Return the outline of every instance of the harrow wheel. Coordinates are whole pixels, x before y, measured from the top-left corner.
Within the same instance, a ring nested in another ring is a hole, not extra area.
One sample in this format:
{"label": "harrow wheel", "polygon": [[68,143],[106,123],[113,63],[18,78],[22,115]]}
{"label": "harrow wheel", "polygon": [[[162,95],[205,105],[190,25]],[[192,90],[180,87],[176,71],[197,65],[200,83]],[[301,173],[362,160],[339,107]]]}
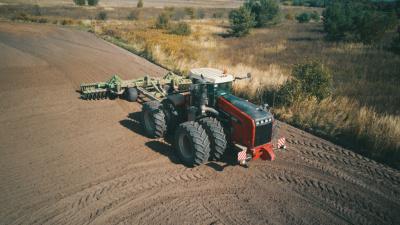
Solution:
{"label": "harrow wheel", "polygon": [[130,102],[135,102],[137,100],[138,96],[138,90],[135,88],[128,88],[124,93],[126,100]]}

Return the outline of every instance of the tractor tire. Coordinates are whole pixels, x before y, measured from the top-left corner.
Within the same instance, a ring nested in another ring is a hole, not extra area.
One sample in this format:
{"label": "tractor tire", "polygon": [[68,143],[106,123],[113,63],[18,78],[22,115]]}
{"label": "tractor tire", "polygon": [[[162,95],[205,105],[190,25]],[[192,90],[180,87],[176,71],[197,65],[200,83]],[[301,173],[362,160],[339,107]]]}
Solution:
{"label": "tractor tire", "polygon": [[177,130],[175,134],[175,140],[174,144],[177,151],[178,156],[185,165],[191,167],[200,165],[207,161],[209,157],[210,149],[210,143],[206,132],[199,123],[193,121],[189,121],[183,123],[179,125]]}
{"label": "tractor tire", "polygon": [[220,160],[225,152],[227,148],[227,141],[225,132],[223,127],[221,123],[215,118],[210,117],[206,117],[204,118],[203,118],[198,121],[206,132],[209,138],[210,144],[210,159],[213,160]]}
{"label": "tractor tire", "polygon": [[144,127],[144,129],[146,133],[149,137],[156,138],[164,137],[165,134],[167,129],[167,123],[166,125],[165,115],[162,109],[161,104],[157,101],[151,101],[143,104],[142,111],[142,123]]}
{"label": "tractor tire", "polygon": [[130,102],[136,102],[138,98],[138,92],[136,88],[129,88],[125,91],[124,95],[125,93],[125,99]]}

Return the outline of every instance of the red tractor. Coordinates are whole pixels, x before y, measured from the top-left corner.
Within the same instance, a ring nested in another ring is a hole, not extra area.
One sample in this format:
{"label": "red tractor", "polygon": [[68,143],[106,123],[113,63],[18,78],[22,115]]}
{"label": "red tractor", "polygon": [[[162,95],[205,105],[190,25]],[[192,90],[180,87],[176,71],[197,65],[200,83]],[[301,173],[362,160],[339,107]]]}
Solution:
{"label": "red tractor", "polygon": [[238,162],[243,165],[252,159],[274,160],[275,156],[273,150],[272,137],[274,118],[267,108],[267,105],[259,106],[231,94],[232,83],[236,78],[217,69],[206,68],[192,69],[189,76],[192,82],[188,90],[181,91],[172,85],[168,86],[167,95],[160,101],[151,101],[143,104],[142,113],[144,129],[149,136],[158,138],[165,137],[168,133],[174,136],[174,146],[181,161],[188,166],[197,166],[209,160],[219,160],[230,145],[238,148]]}

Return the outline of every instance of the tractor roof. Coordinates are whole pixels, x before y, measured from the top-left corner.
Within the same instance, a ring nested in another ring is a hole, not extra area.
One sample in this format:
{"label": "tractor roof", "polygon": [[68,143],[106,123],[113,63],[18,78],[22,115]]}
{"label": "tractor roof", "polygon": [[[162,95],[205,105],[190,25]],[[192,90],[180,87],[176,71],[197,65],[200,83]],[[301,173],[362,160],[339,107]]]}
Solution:
{"label": "tractor roof", "polygon": [[191,70],[190,71],[189,75],[191,79],[205,80],[206,82],[213,83],[220,83],[231,82],[234,80],[234,76],[223,72],[223,71],[217,69],[211,68],[196,68]]}

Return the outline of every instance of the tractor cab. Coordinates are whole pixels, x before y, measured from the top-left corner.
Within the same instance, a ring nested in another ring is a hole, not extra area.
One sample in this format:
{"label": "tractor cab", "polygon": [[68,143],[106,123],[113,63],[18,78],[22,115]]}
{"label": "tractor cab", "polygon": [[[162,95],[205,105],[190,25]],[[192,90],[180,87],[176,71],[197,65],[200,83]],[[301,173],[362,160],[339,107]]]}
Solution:
{"label": "tractor cab", "polygon": [[[217,69],[211,68],[198,68],[190,70],[189,77],[191,79],[195,89],[200,89],[201,89],[200,85],[205,85],[207,95],[208,103],[207,105],[211,106],[215,106],[216,102],[216,99],[220,96],[231,93],[232,89],[232,83],[235,79],[233,75],[228,74],[225,72]],[[202,90],[198,90],[199,93]]]}

